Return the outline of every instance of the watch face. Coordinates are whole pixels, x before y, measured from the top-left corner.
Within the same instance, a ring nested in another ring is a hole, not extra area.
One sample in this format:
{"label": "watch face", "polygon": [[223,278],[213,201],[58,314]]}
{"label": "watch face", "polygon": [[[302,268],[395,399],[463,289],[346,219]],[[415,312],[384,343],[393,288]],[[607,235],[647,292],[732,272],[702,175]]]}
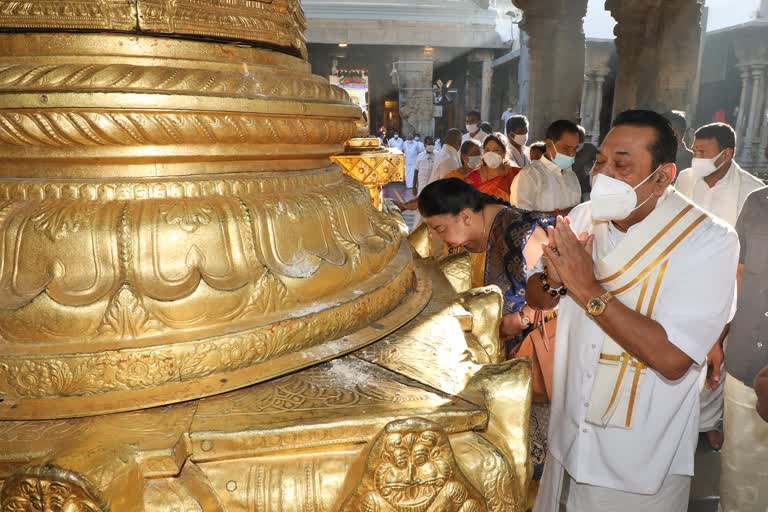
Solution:
{"label": "watch face", "polygon": [[601,300],[597,299],[593,299],[588,302],[587,308],[588,312],[593,315],[598,314],[603,310],[604,304]]}

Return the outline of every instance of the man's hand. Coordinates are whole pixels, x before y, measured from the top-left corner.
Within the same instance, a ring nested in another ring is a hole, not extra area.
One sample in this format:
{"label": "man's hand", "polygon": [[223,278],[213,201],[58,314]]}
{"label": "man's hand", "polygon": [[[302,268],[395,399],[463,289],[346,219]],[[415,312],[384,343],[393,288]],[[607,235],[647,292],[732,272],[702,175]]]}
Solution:
{"label": "man's hand", "polygon": [[552,280],[562,282],[569,291],[570,295],[582,305],[593,297],[592,292],[597,287],[597,280],[594,274],[592,252],[594,236],[584,233],[578,238],[574,232],[567,218],[558,217],[556,227],[548,229],[550,237],[550,243],[543,248],[548,261],[548,269]]}
{"label": "man's hand", "polygon": [[707,359],[707,369],[706,386],[713,391],[721,385],[721,369],[725,356],[721,342],[718,340],[709,353]]}

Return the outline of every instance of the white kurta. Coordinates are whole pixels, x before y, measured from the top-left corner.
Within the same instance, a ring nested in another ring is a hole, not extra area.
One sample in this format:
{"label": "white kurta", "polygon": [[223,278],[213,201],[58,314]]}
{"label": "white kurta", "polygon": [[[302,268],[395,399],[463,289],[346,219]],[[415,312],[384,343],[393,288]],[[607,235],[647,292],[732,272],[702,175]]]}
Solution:
{"label": "white kurta", "polygon": [[531,163],[530,156],[530,149],[526,146],[522,146],[522,151],[518,150],[514,145],[510,144],[510,158],[516,166],[520,168],[524,168]]}
{"label": "white kurta", "polygon": [[[698,437],[699,381],[709,348],[729,317],[735,294],[735,276],[739,250],[738,238],[734,230],[718,220],[704,215],[696,228],[669,253],[665,271],[657,289],[652,317],[664,328],[670,341],[695,362],[683,378],[672,383],[651,369],[643,371],[634,404],[634,412],[630,428],[602,427],[586,421],[601,354],[604,332],[571,297],[565,297],[560,304],[555,356],[549,439],[550,456],[555,458],[577,483],[639,495],[653,495],[660,491],[670,475],[693,475],[695,451]],[[630,237],[647,219],[623,234],[610,224],[592,223],[590,202],[574,208],[570,215],[574,231],[595,233],[594,257],[599,262],[617,250],[631,254],[637,253],[651,237],[640,236]],[[558,510],[551,502],[537,501],[537,512],[554,512]],[[624,510],[618,493],[617,502],[612,510]],[[675,192],[671,190],[662,200],[668,200]],[[622,294],[613,300],[627,300]],[[542,489],[542,496],[548,496],[548,490]],[[674,201],[686,202],[678,195]],[[663,506],[653,510],[671,510]]]}
{"label": "white kurta", "polygon": [[578,178],[572,169],[563,170],[547,158],[543,156],[540,160],[534,161],[521,170],[512,184],[510,192],[510,203],[520,209],[547,212],[572,208],[581,202],[581,188]]}
{"label": "white kurta", "polygon": [[406,174],[405,178],[406,186],[409,188],[413,187],[416,165],[419,154],[425,151],[425,147],[420,141],[408,140],[403,145],[403,151],[405,159]]}
{"label": "white kurta", "polygon": [[487,134],[481,130],[480,129],[477,133],[472,136],[468,133],[463,134],[462,139],[462,143],[470,139],[471,138],[478,141],[481,144],[481,146],[487,137],[489,135]]}
{"label": "white kurta", "polygon": [[420,193],[429,183],[432,173],[436,156],[434,152],[430,153],[425,151],[418,156],[416,165],[418,180],[418,192]]}
{"label": "white kurta", "polygon": [[402,138],[399,137],[397,138],[393,138],[395,137],[389,139],[388,143],[389,147],[398,149],[402,151],[403,149],[404,142]]}
{"label": "white kurta", "polygon": [[442,179],[450,172],[462,166],[460,155],[456,149],[449,145],[444,145],[440,152],[436,155],[432,174],[429,180],[429,183]]}
{"label": "white kurta", "polygon": [[750,193],[765,186],[763,182],[740,167],[736,162],[732,161],[730,168],[724,177],[711,188],[707,184],[703,179],[695,176],[690,169],[682,171],[675,185],[676,189],[683,195],[698,205],[706,211],[726,221],[726,222],[734,227],[743,206]]}
{"label": "white kurta", "polygon": [[[723,178],[711,188],[703,179],[694,175],[690,169],[682,171],[675,186],[679,192],[708,212],[734,226],[745,202],[750,193],[764,186],[762,181],[742,169],[736,162],[732,161],[730,168]],[[721,385],[714,390],[704,387],[701,393],[700,431],[704,432],[717,429],[723,416],[723,379]],[[721,376],[725,377],[724,370]]]}

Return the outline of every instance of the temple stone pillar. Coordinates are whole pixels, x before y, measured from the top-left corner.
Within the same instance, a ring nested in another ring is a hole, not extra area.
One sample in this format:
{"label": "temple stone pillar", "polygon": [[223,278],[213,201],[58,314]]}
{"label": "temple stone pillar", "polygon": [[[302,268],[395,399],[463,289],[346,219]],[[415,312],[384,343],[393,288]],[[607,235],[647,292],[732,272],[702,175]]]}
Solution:
{"label": "temple stone pillar", "polygon": [[768,145],[768,48],[761,47],[760,43],[750,38],[735,47],[738,68],[741,72],[742,88],[737,121],[737,157],[740,164],[747,170],[768,173],[768,158],[765,153]]}
{"label": "temple stone pillar", "polygon": [[587,134],[587,141],[598,144],[601,132],[600,120],[603,107],[603,96],[606,77],[610,73],[609,64],[614,44],[600,41],[588,41],[586,49],[584,88],[581,106],[581,123]]}
{"label": "temple stone pillar", "polygon": [[491,118],[491,91],[493,75],[492,59],[493,55],[490,51],[485,51],[483,56],[482,63],[481,90],[481,116],[483,121],[490,122]]}
{"label": "temple stone pillar", "polygon": [[618,64],[614,109],[617,113],[630,108],[644,108],[662,111],[673,109],[684,110],[690,103],[690,83],[695,81],[701,36],[702,0],[606,0],[606,8],[618,22],[615,29]]}
{"label": "temple stone pillar", "polygon": [[587,0],[514,0],[514,4],[525,12],[519,28],[527,33],[530,56],[530,81],[528,89],[528,116],[531,122],[531,140],[542,138],[548,125],[553,121],[560,119],[568,119],[575,120],[579,114],[583,83],[585,55],[585,39],[583,27],[583,19],[586,14]]}
{"label": "temple stone pillar", "polygon": [[399,91],[399,110],[402,123],[401,132],[404,135],[419,133],[425,136],[434,134],[434,110],[432,85],[434,64],[432,60],[399,60],[394,63],[394,67],[397,72],[397,84]]}

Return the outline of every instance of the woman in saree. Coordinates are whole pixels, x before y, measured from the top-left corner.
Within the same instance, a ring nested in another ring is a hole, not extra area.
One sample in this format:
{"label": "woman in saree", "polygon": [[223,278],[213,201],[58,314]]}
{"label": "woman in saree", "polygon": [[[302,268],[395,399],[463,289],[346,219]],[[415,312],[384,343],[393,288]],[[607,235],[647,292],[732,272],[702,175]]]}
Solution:
{"label": "woman in saree", "polygon": [[476,139],[470,139],[463,142],[460,148],[460,157],[462,162],[462,166],[448,173],[444,178],[455,178],[464,179],[473,171],[479,168],[482,163],[482,146]]}
{"label": "woman in saree", "polygon": [[508,157],[509,151],[509,141],[502,133],[497,132],[487,136],[483,143],[483,163],[478,169],[471,172],[464,178],[466,182],[472,185],[481,192],[494,196],[506,202],[509,200],[511,184],[521,169],[515,166]]}
{"label": "woman in saree", "polygon": [[[430,184],[423,190],[418,199],[419,210],[432,235],[452,247],[460,247],[473,254],[485,253],[482,277],[484,286],[497,285],[503,292],[503,315],[499,333],[508,355],[522,341],[531,329],[535,310],[526,304],[525,293],[528,273],[539,261],[543,253],[543,244],[547,243],[547,228],[554,225],[555,219],[539,213],[514,208],[496,196],[487,194],[459,179],[445,179]],[[534,479],[539,480],[543,472],[549,416],[549,404],[533,404],[531,412],[531,455],[534,465]]]}

